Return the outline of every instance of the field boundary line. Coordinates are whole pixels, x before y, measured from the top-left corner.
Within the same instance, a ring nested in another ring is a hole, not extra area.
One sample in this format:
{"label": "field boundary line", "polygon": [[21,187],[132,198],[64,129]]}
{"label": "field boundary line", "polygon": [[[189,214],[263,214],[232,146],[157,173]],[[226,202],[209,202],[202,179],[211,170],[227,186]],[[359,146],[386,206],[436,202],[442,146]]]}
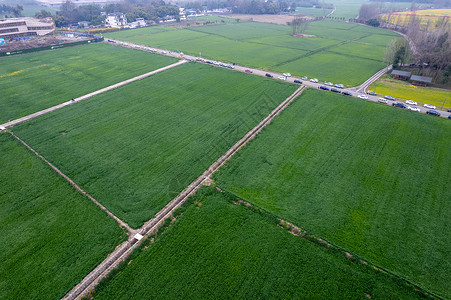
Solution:
{"label": "field boundary line", "polygon": [[134,234],[136,230],[134,230],[126,223],[112,213],[104,206],[75,183],[72,179],[65,174],[30,146],[24,141],[12,132],[8,131],[12,137],[21,143],[38,157],[51,167],[57,174],[61,176],[67,181],[80,193],[84,196],[88,197],[92,202],[98,206],[117,222],[121,227],[126,228],[129,234],[130,235]]}
{"label": "field boundary line", "polygon": [[54,106],[29,115],[16,119],[0,125],[0,131],[5,129],[27,121],[31,120],[35,118],[52,112],[62,108],[79,102],[90,98],[94,96],[98,95],[125,85],[145,78],[158,73],[172,68],[188,62],[189,61],[184,59],[175,63],[144,74],[140,75],[134,77],[115,84],[109,86],[87,94],[79,97]]}
{"label": "field boundary line", "polygon": [[[200,176],[176,197],[172,200],[150,220],[146,222],[138,231],[141,236],[146,237],[153,233],[168,217],[172,216],[172,213],[184,203],[185,203],[188,197],[192,195],[202,186],[205,181],[209,180],[211,175],[221,167],[225,163],[248,142],[252,139],[297,97],[301,94],[306,87],[301,86],[281,103],[267,116],[257,125],[252,129],[242,138],[237,142],[223,155],[217,160]],[[69,292],[61,299],[69,300],[78,299],[87,295],[93,290],[100,280],[104,278],[109,274],[111,270],[118,266],[121,262],[125,260],[132,251],[136,247],[141,243],[142,239],[135,236],[123,243],[102,262]]]}

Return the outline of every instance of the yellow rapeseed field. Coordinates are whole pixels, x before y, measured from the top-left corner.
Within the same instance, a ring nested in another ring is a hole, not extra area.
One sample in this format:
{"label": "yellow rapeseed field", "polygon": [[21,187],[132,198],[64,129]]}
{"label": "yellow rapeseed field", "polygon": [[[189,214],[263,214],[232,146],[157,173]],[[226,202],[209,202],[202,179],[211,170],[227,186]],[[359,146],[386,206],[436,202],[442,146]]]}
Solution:
{"label": "yellow rapeseed field", "polygon": [[451,31],[451,9],[437,9],[433,10],[422,10],[411,12],[400,12],[382,15],[382,19],[389,23],[401,26],[405,26],[409,24],[414,21],[418,22],[421,29],[430,30],[434,30],[443,26],[449,31]]}

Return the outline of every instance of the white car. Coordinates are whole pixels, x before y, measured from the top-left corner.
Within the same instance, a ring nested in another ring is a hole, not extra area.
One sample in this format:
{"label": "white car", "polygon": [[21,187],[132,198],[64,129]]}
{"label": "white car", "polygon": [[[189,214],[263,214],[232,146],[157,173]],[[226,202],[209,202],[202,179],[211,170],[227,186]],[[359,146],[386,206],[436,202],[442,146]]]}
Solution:
{"label": "white car", "polygon": [[326,82],[324,84],[329,86],[333,86],[335,85],[331,82]]}
{"label": "white car", "polygon": [[379,98],[378,101],[380,103],[387,104],[388,102],[388,100],[383,98]]}
{"label": "white car", "polygon": [[289,73],[283,73],[283,76],[287,77],[291,77],[291,74]]}
{"label": "white car", "polygon": [[406,100],[406,104],[413,105],[417,105],[417,102],[410,100]]}
{"label": "white car", "polygon": [[407,106],[407,109],[412,111],[419,112],[420,112],[420,109],[417,107]]}
{"label": "white car", "polygon": [[358,95],[358,98],[366,100],[368,99],[368,96],[366,95],[360,94],[362,95]]}
{"label": "white car", "polygon": [[288,78],[284,76],[279,76],[278,79],[282,80],[286,80]]}
{"label": "white car", "polygon": [[436,106],[429,104],[424,104],[424,107],[431,109],[436,109]]}
{"label": "white car", "polygon": [[318,83],[319,81],[319,80],[315,78],[313,78],[309,80],[311,81],[309,82]]}

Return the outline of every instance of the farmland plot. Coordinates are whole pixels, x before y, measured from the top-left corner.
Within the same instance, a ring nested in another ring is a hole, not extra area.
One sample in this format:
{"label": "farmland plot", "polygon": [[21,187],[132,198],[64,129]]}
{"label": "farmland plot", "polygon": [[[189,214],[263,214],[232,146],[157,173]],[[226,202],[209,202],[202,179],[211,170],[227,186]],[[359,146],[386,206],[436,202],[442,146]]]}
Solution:
{"label": "farmland plot", "polygon": [[59,299],[111,252],[118,243],[127,236],[114,220],[110,218],[86,197],[82,196],[43,162],[7,133],[0,133],[0,164],[2,168],[0,174],[0,207],[0,299]]}
{"label": "farmland plot", "polygon": [[88,45],[0,58],[0,87],[2,94],[0,101],[0,124],[38,111],[83,95],[133,77],[176,62],[175,59],[141,51],[112,46],[105,44]]}
{"label": "farmland plot", "polygon": [[188,207],[179,220],[170,227],[117,275],[104,284],[98,293],[94,294],[94,299],[141,299],[145,298],[222,299],[299,299],[330,298],[363,299],[371,297],[377,299],[397,298],[402,299],[416,299],[420,296],[414,293],[412,288],[403,285],[388,276],[374,270],[368,266],[352,263],[344,257],[340,257],[323,247],[291,234],[286,230],[278,226],[274,220],[251,211],[243,206],[237,206],[213,187],[199,190],[194,198],[195,204]]}
{"label": "farmland plot", "polygon": [[371,103],[315,90],[308,90],[285,111],[254,140],[226,164],[215,177],[218,185],[298,225],[356,253],[446,298],[451,296],[450,256],[451,222],[451,193],[448,188],[451,184],[451,141],[449,137],[451,121],[420,114],[415,114],[376,103]]}
{"label": "farmland plot", "polygon": [[183,65],[68,107],[18,126],[14,131],[45,157],[52,162],[78,184],[120,218],[133,227],[138,227],[150,218],[207,169],[218,158],[283,100],[294,92],[297,86],[287,83],[194,63]]}

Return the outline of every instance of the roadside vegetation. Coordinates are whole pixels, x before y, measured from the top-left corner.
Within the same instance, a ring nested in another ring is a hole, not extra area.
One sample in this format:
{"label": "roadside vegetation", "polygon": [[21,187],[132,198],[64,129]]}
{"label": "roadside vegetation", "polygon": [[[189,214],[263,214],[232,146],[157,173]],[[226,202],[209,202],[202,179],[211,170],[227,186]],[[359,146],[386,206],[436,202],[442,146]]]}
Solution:
{"label": "roadside vegetation", "polygon": [[14,131],[42,155],[52,162],[84,189],[116,215],[134,228],[141,226],[200,175],[229,148],[260,121],[282,101],[296,90],[296,85],[196,63],[188,63],[119,88],[14,127]]}
{"label": "roadside vegetation", "polygon": [[47,165],[7,133],[0,133],[0,164],[2,168],[0,175],[0,207],[0,260],[0,299],[58,299],[62,297],[111,252],[117,244],[126,238],[126,233],[118,226],[116,222],[87,198],[81,195]]}
{"label": "roadside vegetation", "polygon": [[94,44],[21,55],[0,58],[0,88],[2,92],[0,99],[0,124],[4,123],[70,100],[108,86],[176,62],[176,59],[141,51],[128,49],[121,47],[116,47],[101,43],[103,44]]}
{"label": "roadside vegetation", "polygon": [[281,72],[289,72],[294,75],[301,76],[316,77],[323,80],[353,86],[361,84],[370,76],[386,66],[383,60],[386,45],[399,36],[395,33],[385,30],[363,26],[357,24],[326,21],[310,22],[305,33],[314,37],[302,38],[292,36],[290,26],[251,22],[240,22],[228,24],[200,26],[192,26],[182,29],[155,33],[150,29],[146,28],[115,32],[105,34],[110,38],[163,48],[221,61]]}
{"label": "roadside vegetation", "polygon": [[236,199],[217,191],[214,187],[203,187],[192,199],[193,204],[152,243],[143,248],[142,252],[113,277],[99,287],[94,295],[94,299],[122,299],[165,298],[203,299],[256,298],[266,299],[279,298],[285,299],[316,298],[344,298],[363,299],[367,298],[384,299],[390,298],[409,299],[422,298],[411,287],[366,265],[352,262],[344,256],[339,256],[327,249],[290,233],[285,229],[278,225],[277,219],[268,214],[259,214],[244,206],[235,205],[232,201]]}
{"label": "roadside vegetation", "polygon": [[219,186],[323,238],[331,241],[446,298],[451,296],[450,260],[444,259],[449,256],[451,234],[449,230],[451,210],[449,205],[451,178],[451,142],[449,138],[451,124],[448,120],[410,112],[330,93],[308,89],[252,142],[227,163],[214,178]]}

